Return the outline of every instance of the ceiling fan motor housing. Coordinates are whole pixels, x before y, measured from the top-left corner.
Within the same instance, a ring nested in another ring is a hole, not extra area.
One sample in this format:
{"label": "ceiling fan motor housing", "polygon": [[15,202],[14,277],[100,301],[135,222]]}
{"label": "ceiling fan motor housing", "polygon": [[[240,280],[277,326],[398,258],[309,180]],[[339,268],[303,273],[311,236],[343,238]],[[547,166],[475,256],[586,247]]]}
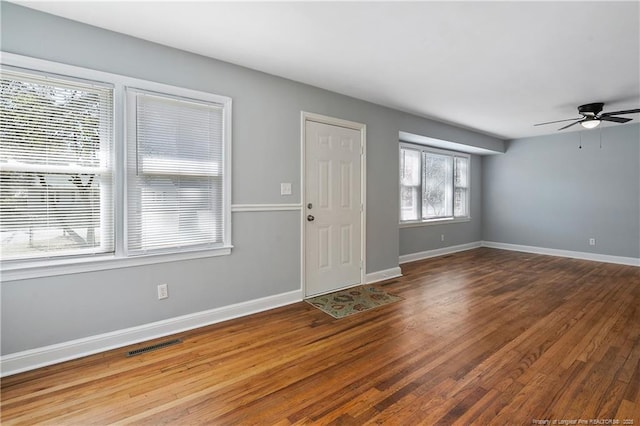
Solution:
{"label": "ceiling fan motor housing", "polygon": [[598,115],[602,110],[604,105],[604,103],[592,103],[588,104],[582,105],[578,107],[578,110],[580,114],[586,117],[594,117]]}

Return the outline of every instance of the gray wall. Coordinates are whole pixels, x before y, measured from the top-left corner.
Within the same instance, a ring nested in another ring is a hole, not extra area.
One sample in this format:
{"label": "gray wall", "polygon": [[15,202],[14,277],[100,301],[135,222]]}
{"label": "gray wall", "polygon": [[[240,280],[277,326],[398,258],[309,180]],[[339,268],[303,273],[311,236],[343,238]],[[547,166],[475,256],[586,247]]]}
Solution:
{"label": "gray wall", "polygon": [[[600,148],[600,130],[562,133],[510,141],[505,154],[485,157],[483,163],[483,240],[490,241],[636,258],[640,256],[640,124],[628,124],[602,128],[602,148]],[[588,238],[596,238],[596,246],[589,246]],[[583,149],[578,149],[581,138]]]}
{"label": "gray wall", "polygon": [[[398,134],[400,130],[483,147],[503,151],[502,141],[284,79],[45,14],[2,1],[0,41],[3,51],[229,96],[233,99],[233,179],[232,198],[234,204],[293,203],[300,202],[300,110],[312,112],[364,123],[367,127],[367,273],[388,269],[398,266]],[[230,256],[201,259],[37,279],[3,282],[1,289],[2,355],[219,307],[300,289],[300,212],[245,212],[233,214],[233,250]],[[170,299],[156,301],[155,285],[166,281],[170,287]],[[279,196],[279,182],[293,182],[293,196]]]}
{"label": "gray wall", "polygon": [[[480,241],[482,240],[482,187],[481,183],[483,156],[471,155],[471,169],[470,192],[471,200],[470,209],[471,221],[465,222],[442,224],[434,224],[399,228],[399,246],[400,254],[404,255]],[[445,235],[445,242],[441,241],[441,235]]]}

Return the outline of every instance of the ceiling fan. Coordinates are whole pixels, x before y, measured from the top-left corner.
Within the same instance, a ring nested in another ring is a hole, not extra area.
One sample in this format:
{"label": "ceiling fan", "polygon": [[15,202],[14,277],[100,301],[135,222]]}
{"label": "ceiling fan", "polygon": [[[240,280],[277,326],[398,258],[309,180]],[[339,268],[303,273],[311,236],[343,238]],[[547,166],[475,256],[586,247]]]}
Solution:
{"label": "ceiling fan", "polygon": [[602,121],[606,121],[618,123],[625,123],[631,121],[631,118],[617,117],[617,115],[623,115],[636,113],[640,112],[640,109],[623,110],[619,111],[601,113],[604,105],[604,103],[590,103],[578,107],[578,112],[583,116],[578,118],[554,121],[535,124],[534,126],[544,125],[562,122],[575,121],[557,130],[563,130],[579,123],[585,128],[590,129],[597,127]]}

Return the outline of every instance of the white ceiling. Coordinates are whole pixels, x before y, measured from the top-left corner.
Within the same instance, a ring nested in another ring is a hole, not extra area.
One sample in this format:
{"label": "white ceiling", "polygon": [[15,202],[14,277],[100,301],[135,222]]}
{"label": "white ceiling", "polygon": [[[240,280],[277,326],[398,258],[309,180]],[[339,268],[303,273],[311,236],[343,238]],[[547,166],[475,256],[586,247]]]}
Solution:
{"label": "white ceiling", "polygon": [[[423,116],[454,124],[506,139],[552,133],[563,124],[533,127],[534,123],[578,117],[577,105],[594,102],[606,102],[604,111],[640,108],[640,2],[585,1],[551,2],[365,2],[246,2],[180,1],[104,2],[17,1],[18,4],[188,51],[234,63]],[[639,114],[627,115],[638,123]]]}

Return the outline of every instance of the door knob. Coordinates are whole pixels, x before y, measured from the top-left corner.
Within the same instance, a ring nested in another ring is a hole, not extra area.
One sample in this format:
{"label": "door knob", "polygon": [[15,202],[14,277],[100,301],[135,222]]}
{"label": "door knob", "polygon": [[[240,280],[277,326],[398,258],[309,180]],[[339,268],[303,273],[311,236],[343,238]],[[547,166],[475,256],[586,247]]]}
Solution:
{"label": "door knob", "polygon": [[308,215],[307,217],[307,221],[311,222],[314,221],[315,217],[312,215]]}

